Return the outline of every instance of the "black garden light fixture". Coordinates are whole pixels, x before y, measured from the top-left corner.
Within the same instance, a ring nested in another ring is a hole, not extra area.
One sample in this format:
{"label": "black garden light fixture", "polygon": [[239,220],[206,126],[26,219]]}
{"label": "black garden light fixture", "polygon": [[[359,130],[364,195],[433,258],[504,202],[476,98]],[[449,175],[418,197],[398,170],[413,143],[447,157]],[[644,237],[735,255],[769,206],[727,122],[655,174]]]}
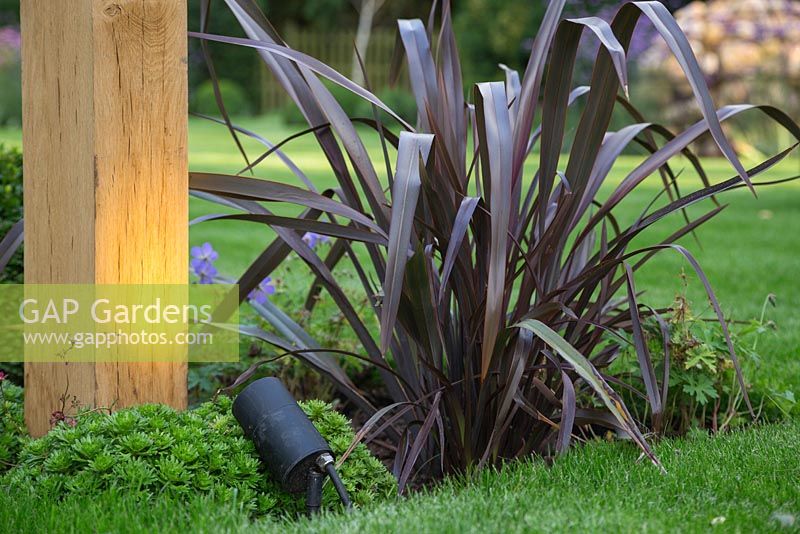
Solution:
{"label": "black garden light fixture", "polygon": [[352,504],[345,488],[335,469],[333,456],[330,447],[278,378],[260,378],[245,388],[234,401],[232,409],[234,416],[244,431],[246,437],[252,440],[262,460],[270,472],[284,489],[292,493],[307,492],[307,507],[310,514],[318,511],[321,504],[322,488],[326,474],[330,477],[339,496],[346,508],[351,508]]}

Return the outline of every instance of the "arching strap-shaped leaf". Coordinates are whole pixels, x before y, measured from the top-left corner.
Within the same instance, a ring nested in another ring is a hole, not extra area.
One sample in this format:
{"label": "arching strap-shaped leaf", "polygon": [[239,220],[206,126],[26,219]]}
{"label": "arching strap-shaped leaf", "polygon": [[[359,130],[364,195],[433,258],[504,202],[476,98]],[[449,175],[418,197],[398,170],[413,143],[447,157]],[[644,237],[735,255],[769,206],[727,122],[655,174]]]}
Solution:
{"label": "arching strap-shaped leaf", "polygon": [[[607,22],[595,17],[587,17],[576,19],[567,19],[560,23],[554,39],[543,96],[542,135],[539,172],[542,194],[549,194],[554,180],[563,145],[567,109],[569,105],[570,89],[579,44],[584,28],[588,28],[598,37],[616,72],[619,83],[628,94],[628,80],[625,51],[622,45],[616,38]],[[545,227],[545,217],[548,204],[540,201],[538,217],[539,232],[543,234]]]}
{"label": "arching strap-shaped leaf", "polygon": [[[361,393],[334,359],[318,355],[317,351],[322,352],[317,347],[290,342],[278,335],[267,332],[255,326],[239,325],[235,327],[231,325],[231,329],[236,328],[240,334],[261,340],[291,353],[331,380],[338,390],[367,413],[374,413],[375,408]],[[216,326],[224,327],[224,325],[217,324]]]}
{"label": "arching strap-shaped leaf", "polygon": [[[583,235],[592,228],[629,194],[637,185],[663,165],[671,158],[683,152],[689,144],[708,131],[708,121],[701,120],[674,137],[653,153],[629,173],[609,196],[602,206],[590,219],[584,227]],[[763,112],[800,141],[800,126],[782,111],[771,106],[761,105],[731,105],[719,109],[716,114],[718,121],[723,122],[747,111],[756,110]],[[763,172],[767,167],[760,165],[749,171],[748,176]],[[583,239],[582,235],[575,240]]]}
{"label": "arching strap-shaped leaf", "polygon": [[[572,107],[576,100],[590,92],[590,86],[578,86],[571,90],[568,99],[568,107]],[[542,124],[539,124],[530,136],[529,139],[525,155],[531,152],[536,143],[541,136],[542,132]]]}
{"label": "arching strap-shaped leaf", "polygon": [[520,92],[518,113],[514,123],[513,138],[513,172],[515,177],[521,172],[527,153],[528,137],[532,128],[536,107],[538,105],[541,82],[553,39],[565,5],[567,0],[552,0],[548,6],[541,24],[534,39],[526,69],[522,79]]}
{"label": "arching strap-shaped leaf", "polygon": [[[660,244],[640,249],[620,256],[634,237],[643,230],[670,214],[724,191],[745,185],[739,175],[715,185],[701,189],[678,199],[648,215],[633,226],[620,233],[597,253],[588,263],[595,266],[583,271],[580,275],[565,283],[559,291],[569,301],[581,290],[581,286],[593,277],[602,277],[628,259],[639,256],[643,258],[633,265],[634,271],[643,265],[655,252],[676,246],[672,242],[695,228],[705,220],[720,211],[724,206],[715,209],[674,233]],[[778,154],[750,169],[751,176],[764,172],[783,159],[799,145],[795,144]],[[611,286],[611,294],[615,293],[624,283],[624,278]]]}
{"label": "arching strap-shaped leaf", "polygon": [[[338,136],[352,164],[357,178],[363,191],[363,197],[367,200],[373,215],[381,226],[386,227],[389,223],[386,208],[388,201],[385,196],[383,186],[380,182],[375,168],[364,144],[354,125],[338,101],[318,78],[309,72],[304,75],[309,87],[327,119]],[[351,199],[350,204],[355,205]]]}
{"label": "arching strap-shaped leaf", "polygon": [[[247,213],[265,214],[269,212],[256,201],[245,200],[226,197],[202,191],[190,190],[189,194],[194,197],[226,207]],[[189,225],[198,224],[194,221],[190,221]]]}
{"label": "arching strap-shaped leaf", "polygon": [[606,407],[635,442],[655,465],[664,471],[663,467],[652,451],[637,427],[635,422],[619,396],[608,384],[594,366],[562,337],[543,323],[537,320],[528,319],[518,323],[516,327],[528,329],[532,331],[571,365],[577,374],[592,387]]}
{"label": "arching strap-shaped leaf", "polygon": [[682,246],[674,244],[664,246],[679,252],[690,264],[703,285],[707,296],[717,317],[719,323],[723,332],[730,357],[735,369],[738,382],[745,402],[752,417],[755,418],[755,414],[749,397],[741,368],[729,331],[728,325],[710,282],[699,264],[692,254]]}
{"label": "arching strap-shaped leaf", "polygon": [[292,217],[286,217],[269,214],[211,214],[197,217],[189,223],[196,224],[201,222],[227,220],[236,220],[254,222],[267,225],[293,229],[305,232],[312,232],[327,236],[367,243],[373,243],[386,246],[387,242],[386,237],[367,230],[360,229],[353,226],[346,226],[315,220]]}
{"label": "arching strap-shaped leaf", "polygon": [[[389,221],[384,209],[388,203],[366,149],[354,126],[340,105],[317,76],[323,76],[353,92],[396,117],[398,117],[371,93],[316,59],[286,47],[260,12],[253,0],[225,0],[251,39],[244,39],[221,36],[197,35],[193,36],[249,47],[256,49],[301,110],[312,127],[326,122],[331,124],[331,130],[321,130],[317,136],[324,151],[338,179],[345,198],[351,206],[360,207],[363,198],[369,203],[373,215],[381,226],[387,227]],[[334,130],[345,149],[363,191],[363,195],[359,194],[351,177],[339,145],[333,135]],[[403,126],[412,131],[410,126],[398,118]]]}
{"label": "arching strap-shaped leaf", "polygon": [[642,327],[638,306],[633,272],[631,266],[626,262],[624,266],[626,274],[628,302],[632,326],[634,344],[643,379],[654,419],[658,424],[662,411],[662,401],[652,361]]}
{"label": "arching strap-shaped leaf", "polygon": [[385,236],[385,232],[380,228],[368,217],[344,204],[335,201],[323,195],[278,182],[222,174],[200,173],[192,172],[190,176],[190,189],[248,200],[279,202],[286,202],[344,217],[361,224]]}
{"label": "arching strap-shaped leaf", "polygon": [[[215,65],[211,57],[207,42],[201,40],[201,48],[209,74],[216,104],[223,118],[223,124],[225,124],[245,162],[249,165],[249,161],[248,157],[233,125],[225,106]],[[203,32],[207,31],[209,25],[210,19],[211,0],[201,0],[200,5],[200,27]]]}
{"label": "arching strap-shaped leaf", "polygon": [[277,56],[283,57],[324,77],[336,84],[350,91],[386,112],[399,122],[403,127],[410,131],[415,130],[390,108],[371,92],[356,84],[332,68],[318,60],[306,54],[278,44],[258,40],[195,32],[188,32],[188,36],[208,41],[212,41],[248,47],[264,51]]}
{"label": "arching strap-shaped leaf", "polygon": [[390,412],[398,408],[403,407],[384,425],[388,426],[392,422],[414,408],[414,403],[410,401],[401,401],[386,406],[376,411],[361,427],[356,433],[350,444],[343,454],[338,457],[337,464],[338,468],[350,455],[354,451],[358,444],[362,443],[372,428]]}
{"label": "arching strap-shaped leaf", "polygon": [[[316,127],[330,122],[317,101],[300,66],[285,57],[274,55],[263,50],[258,50],[258,54],[305,118],[309,126]],[[224,0],[249,38],[261,42],[286,45],[261,11],[255,0]],[[354,207],[360,207],[360,199],[343,154],[331,128],[323,128],[315,131],[315,136],[330,165],[349,204]],[[306,73],[312,73],[307,68]]]}
{"label": "arching strap-shaped leaf", "polygon": [[[237,282],[240,291],[239,302],[242,302],[252,290],[256,288],[288,255],[293,250],[277,230],[278,235],[247,268]],[[312,209],[307,209],[296,218],[308,220],[317,220],[321,214],[320,210]],[[263,214],[270,215],[272,214],[263,207]],[[322,194],[328,195],[332,194],[332,191],[328,190]],[[295,237],[301,239],[299,235]]]}
{"label": "arching strap-shaped leaf", "polygon": [[[318,277],[319,281],[332,298],[356,335],[373,363],[379,367],[379,372],[391,395],[403,395],[402,389],[397,377],[389,369],[378,345],[372,337],[371,333],[359,316],[354,307],[342,288],[337,282],[332,273],[318,255],[304,242],[296,231],[276,226],[273,229],[280,239],[293,251],[298,254]],[[261,261],[261,257],[253,265]],[[240,281],[240,291],[243,286]]]}
{"label": "arching strap-shaped leaf", "polygon": [[406,20],[400,19],[398,23],[399,36],[405,50],[412,89],[417,105],[418,114],[423,131],[430,131],[430,125],[425,110],[429,108],[438,113],[438,94],[436,82],[437,78],[429,41],[422,21],[418,19]]}
{"label": "arching strap-shaped leaf", "polygon": [[581,198],[573,220],[579,219],[586,211],[596,196],[601,186],[615,164],[619,156],[637,136],[653,126],[651,123],[638,123],[628,125],[615,132],[608,132],[598,153],[595,164],[592,170],[585,189]]}
{"label": "arching strap-shaped leaf", "polygon": [[451,0],[444,0],[442,7],[442,21],[438,47],[439,67],[439,79],[440,93],[442,100],[440,104],[445,125],[450,132],[446,140],[448,151],[453,157],[458,173],[462,176],[466,174],[466,152],[468,133],[461,67],[455,36],[452,25],[451,8]]}
{"label": "arching strap-shaped leaf", "polygon": [[626,96],[629,94],[629,88],[625,49],[617,39],[608,23],[603,19],[596,17],[586,17],[582,18],[568,19],[560,24],[569,23],[584,26],[594,33],[603,47],[607,50],[610,55],[620,83]]}
{"label": "arching strap-shaped leaf", "polygon": [[408,260],[409,245],[413,229],[414,220],[421,183],[420,165],[421,161],[427,161],[433,142],[433,136],[428,134],[414,134],[403,132],[400,137],[397,162],[392,194],[392,206],[386,269],[384,283],[384,301],[381,313],[381,352],[386,353],[392,338],[393,326],[400,301],[406,264]]}
{"label": "arching strap-shaped leaf", "polygon": [[448,247],[446,252],[442,271],[438,302],[441,303],[444,297],[447,287],[449,278],[465,236],[471,219],[479,200],[479,197],[465,197],[461,202],[454,221],[452,231],[448,243]]}
{"label": "arching strap-shaped leaf", "polygon": [[520,331],[515,344],[514,352],[509,367],[510,371],[508,381],[500,392],[500,406],[497,412],[496,418],[489,442],[481,460],[481,465],[485,462],[500,436],[505,435],[501,430],[504,425],[509,425],[514,415],[511,409],[515,396],[520,394],[520,384],[530,359],[530,355],[533,344],[533,333],[524,329]]}
{"label": "arching strap-shaped leaf", "polygon": [[439,415],[439,405],[442,393],[438,391],[435,395],[425,419],[416,435],[409,451],[404,460],[403,467],[398,480],[398,492],[402,494],[408,481],[414,467],[424,447],[427,443],[434,423]]}
{"label": "arching strap-shaped leaf", "polygon": [[21,219],[13,225],[9,231],[0,242],[0,271],[4,270],[14,254],[22,244],[24,237],[24,233],[23,229],[25,220]]}
{"label": "arching strap-shaped leaf", "polygon": [[[674,55],[685,75],[691,87],[704,118],[708,122],[709,130],[714,140],[724,155],[735,169],[737,173],[750,187],[751,191],[755,194],[746,171],[724,133],[716,114],[716,110],[704,75],[692,50],[690,43],[672,15],[661,2],[654,1],[632,2],[651,21]],[[628,8],[629,4],[620,11]]]}
{"label": "arching strap-shaped leaf", "polygon": [[574,386],[571,379],[567,373],[562,370],[561,373],[563,390],[561,404],[561,418],[559,424],[559,430],[557,440],[557,449],[559,453],[565,453],[568,449],[571,441],[572,431],[575,422],[576,406],[576,395]]}
{"label": "arching strap-shaped leaf", "polygon": [[512,133],[504,83],[500,82],[478,83],[475,90],[476,114],[480,156],[485,193],[487,197],[491,215],[491,241],[489,254],[488,279],[481,359],[481,380],[485,379],[494,350],[494,346],[505,314],[505,291],[508,245],[508,235],[511,215],[512,163],[513,152]]}
{"label": "arching strap-shaped leaf", "polygon": [[505,74],[505,80],[508,104],[509,109],[513,126],[519,106],[519,100],[521,89],[521,85],[519,75],[517,71],[502,63],[498,65]]}

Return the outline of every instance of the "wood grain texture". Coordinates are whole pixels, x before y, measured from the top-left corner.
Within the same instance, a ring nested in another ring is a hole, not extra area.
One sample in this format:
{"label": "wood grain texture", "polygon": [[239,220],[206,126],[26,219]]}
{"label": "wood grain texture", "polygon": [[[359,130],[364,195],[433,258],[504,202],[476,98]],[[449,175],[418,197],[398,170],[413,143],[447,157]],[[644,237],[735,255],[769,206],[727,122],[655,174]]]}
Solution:
{"label": "wood grain texture", "polygon": [[[23,0],[21,6],[23,46],[23,128],[26,235],[26,283],[183,284],[188,281],[187,75],[186,0]],[[49,427],[50,414],[61,407],[60,398],[65,391],[84,406],[122,407],[145,402],[163,402],[182,409],[186,406],[186,363],[143,362],[139,363],[55,364],[26,364],[26,420],[33,435],[43,434]]]}

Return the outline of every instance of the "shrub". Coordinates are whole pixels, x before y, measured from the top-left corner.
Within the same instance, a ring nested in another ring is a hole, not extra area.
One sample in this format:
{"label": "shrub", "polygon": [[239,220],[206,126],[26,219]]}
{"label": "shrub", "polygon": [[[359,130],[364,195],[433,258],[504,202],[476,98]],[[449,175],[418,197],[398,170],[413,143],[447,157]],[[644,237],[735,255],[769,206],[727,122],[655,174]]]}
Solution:
{"label": "shrub", "polygon": [[465,78],[469,81],[482,81],[494,78],[498,75],[497,68],[498,63],[505,63],[515,68],[523,66],[526,59],[526,48],[534,36],[535,29],[541,24],[546,5],[543,1],[533,3],[522,0],[465,0],[459,3],[454,21],[459,39],[459,47],[464,58],[463,65]]}
{"label": "shrub", "polygon": [[19,29],[12,26],[0,27],[0,85],[3,89],[0,93],[0,125],[8,124],[20,126],[22,117],[21,76],[20,63],[20,51],[21,39]]}
{"label": "shrub", "polygon": [[[242,308],[240,318],[242,324],[259,324],[276,334],[283,332],[273,326],[276,317],[285,317],[290,321],[314,331],[316,339],[322,346],[345,351],[357,350],[358,341],[348,329],[346,321],[326,295],[307,295],[293,289],[307,287],[311,280],[310,275],[294,254],[282,261],[280,268],[248,295],[248,306]],[[251,379],[263,376],[278,376],[295,397],[332,400],[333,393],[330,381],[295,359],[278,357],[273,348],[257,340],[248,345],[240,344],[240,358],[238,362],[213,364],[189,363],[189,400],[192,404],[200,399],[206,399],[215,392],[235,381],[245,369],[251,369],[249,375]],[[198,247],[192,247],[190,265],[193,283],[231,283],[231,279],[218,272],[216,264],[220,256],[210,242]],[[365,370],[363,362],[338,355],[332,355],[350,375]],[[330,240],[325,236],[309,233],[302,237],[313,249],[329,250]],[[319,312],[313,316],[305,312],[304,301],[308,298],[315,298]],[[354,278],[353,273],[344,273],[343,278]],[[369,302],[364,299],[361,307],[368,308]],[[303,339],[297,338],[294,343],[301,343]],[[287,316],[281,309],[290,310]],[[358,291],[358,282],[353,280],[354,284]]]}
{"label": "shrub", "polygon": [[[30,491],[43,498],[59,499],[71,494],[89,495],[114,490],[141,495],[144,499],[158,495],[176,499],[202,494],[227,501],[235,496],[253,514],[298,515],[305,510],[304,496],[288,494],[281,490],[263,469],[252,442],[246,439],[231,413],[231,399],[222,397],[213,402],[205,403],[191,411],[177,412],[163,405],[145,405],[112,413],[84,412],[74,420],[74,425],[64,422],[60,423],[44,437],[29,441],[20,453],[18,466],[6,475],[4,482],[16,491]],[[361,444],[346,460],[338,471],[356,505],[364,505],[388,498],[396,489],[391,473]],[[346,450],[355,436],[347,420],[322,401],[308,401],[300,404],[339,458]],[[324,489],[323,503],[326,509],[338,508],[339,501],[330,483]]]}
{"label": "shrub", "polygon": [[[295,289],[308,287],[311,277],[296,255],[290,255],[281,262],[280,268],[248,295],[248,305],[240,310],[240,324],[260,324],[273,334],[285,334],[288,323],[294,322],[295,345],[310,348],[308,336],[303,336],[301,327],[314,331],[315,337],[314,349],[322,346],[347,352],[357,351],[358,341],[348,328],[345,319],[326,295],[309,294]],[[240,344],[240,361],[233,363],[209,364],[189,364],[189,388],[190,402],[200,399],[205,399],[218,390],[233,383],[245,369],[252,368],[251,378],[263,376],[278,376],[296,397],[329,400],[333,398],[331,383],[296,359],[278,357],[273,348],[255,340],[249,345]],[[190,266],[193,272],[192,281],[196,283],[231,283],[231,279],[218,272],[216,264],[220,256],[210,242],[193,248]],[[365,364],[359,360],[331,354],[342,366],[347,374],[351,375],[364,370]],[[308,232],[302,238],[313,248],[321,251],[330,249],[328,237]],[[346,286],[344,290],[357,294],[359,288],[354,273],[345,271],[342,275],[343,286],[349,277],[352,288]],[[312,315],[305,312],[304,305],[309,298],[313,298],[320,313]],[[274,325],[281,316],[289,322],[278,328]],[[362,298],[361,307],[367,310],[369,302]]]}
{"label": "shrub", "polygon": [[0,371],[0,475],[17,463],[18,455],[27,438],[27,431],[24,419],[23,389],[9,382],[3,371]]}
{"label": "shrub", "polygon": [[[22,154],[17,148],[8,148],[0,144],[0,242],[12,228],[23,216],[23,177]],[[2,268],[2,257],[7,253],[0,249],[0,283],[9,283],[20,284],[24,282],[24,266],[23,249],[20,242],[19,244],[11,244],[12,248],[19,247],[10,257],[7,264]],[[23,365],[19,363],[5,363],[4,368],[5,373],[16,383],[22,384],[23,376]]]}
{"label": "shrub", "polygon": [[9,125],[18,127],[22,122],[21,76],[19,64],[12,66],[0,66],[0,85],[4,89],[0,94],[0,124],[5,125]]}
{"label": "shrub", "polygon": [[[633,273],[664,249],[685,256],[706,287],[749,411],[753,414],[723,314],[705,275],[690,253],[675,242],[724,209],[714,202],[698,219],[684,209],[732,188],[755,186],[750,179],[785,158],[794,146],[745,171],[720,125],[747,110],[760,109],[800,140],[800,128],[784,113],[772,107],[731,106],[716,110],[693,52],[671,15],[660,2],[624,2],[609,24],[598,18],[563,20],[564,0],[549,3],[523,75],[508,69],[505,82],[478,83],[466,102],[448,1],[441,2],[441,25],[435,49],[422,20],[404,20],[397,23],[421,120],[414,127],[399,118],[380,134],[385,156],[373,164],[362,139],[372,133],[356,127],[318,77],[327,78],[392,114],[381,100],[315,59],[286,47],[251,0],[226,0],[250,39],[194,33],[195,37],[259,49],[309,123],[339,187],[322,193],[261,179],[192,172],[189,186],[245,213],[220,217],[271,225],[278,236],[239,279],[242,300],[291,252],[297,252],[315,275],[314,286],[328,291],[364,347],[358,355],[376,365],[384,387],[367,399],[331,357],[314,361],[346,396],[370,416],[366,429],[376,424],[396,444],[400,489],[416,474],[429,477],[526,455],[562,452],[591,425],[612,426],[627,434],[656,463],[641,430],[604,374],[627,342],[605,343],[605,332],[622,328],[633,335],[647,399],[658,426],[665,402],[640,325],[652,312],[639,306]],[[703,120],[677,134],[644,119],[628,95],[626,51],[640,16],[650,19],[690,79]],[[707,131],[734,168],[734,177],[712,185],[689,145]],[[664,189],[633,222],[617,220],[616,209],[648,176],[660,175]],[[601,40],[589,88],[573,83],[573,68],[584,29]],[[333,272],[343,257],[352,261],[372,310],[361,315]],[[621,152],[631,145],[644,148],[643,160],[608,194],[601,189]],[[318,349],[298,349],[296,324],[276,316],[282,336],[246,331],[308,360]],[[684,195],[671,160],[682,155],[702,180],[703,187]],[[308,230],[338,238],[324,258],[306,245],[300,236]],[[685,224],[666,238],[645,232],[670,214],[684,217]],[[277,217],[257,201],[292,203],[306,209],[295,218]],[[569,106],[582,109],[576,129],[564,127]],[[617,131],[608,129],[613,117],[631,122]],[[569,137],[572,141],[566,157],[560,154]],[[379,320],[379,340],[369,329]]]}
{"label": "shrub", "polygon": [[[219,83],[220,92],[226,109],[229,114],[235,116],[249,115],[252,108],[247,96],[241,86],[231,80],[221,79]],[[197,86],[191,99],[191,110],[197,113],[208,115],[215,115],[218,110],[213,84],[210,79]]]}
{"label": "shrub", "polygon": [[[659,427],[664,434],[683,434],[694,428],[705,429],[717,432],[745,424],[750,419],[743,405],[743,395],[729,356],[724,332],[718,322],[696,315],[684,292],[677,295],[670,309],[661,317],[652,316],[643,321],[642,331],[652,359],[655,375],[660,376],[664,409]],[[617,335],[628,338],[628,345],[610,367],[610,372],[633,387],[620,392],[626,404],[641,422],[652,418],[647,401],[634,392],[642,387],[643,381],[632,335],[622,331]],[[744,323],[728,322],[731,340],[738,356],[756,364],[762,359],[757,351],[758,337],[776,326],[765,318],[766,306],[775,300],[771,294],[764,303],[761,317]],[[745,386],[754,400],[768,401],[768,405],[760,407],[771,418],[780,415],[782,406],[759,391],[752,391],[748,382]],[[656,427],[655,421],[650,420],[652,428]]]}
{"label": "shrub", "polygon": [[[22,154],[17,148],[7,148],[0,144],[0,241],[6,235],[15,223],[23,217],[23,177]],[[22,250],[18,250],[11,259],[4,270],[0,269],[0,283],[23,283],[23,259]]]}

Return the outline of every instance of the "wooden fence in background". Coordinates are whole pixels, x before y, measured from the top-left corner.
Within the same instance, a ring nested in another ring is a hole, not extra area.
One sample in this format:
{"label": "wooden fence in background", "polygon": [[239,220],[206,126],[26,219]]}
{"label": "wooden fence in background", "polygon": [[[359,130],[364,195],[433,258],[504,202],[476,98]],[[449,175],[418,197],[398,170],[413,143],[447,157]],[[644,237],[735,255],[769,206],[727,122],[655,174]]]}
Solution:
{"label": "wooden fence in background", "polygon": [[[293,48],[320,60],[349,78],[352,70],[355,31],[332,31],[320,32],[289,26],[282,33],[283,38]],[[365,61],[366,70],[372,90],[377,91],[388,86],[390,66],[395,44],[396,30],[388,28],[373,28]],[[261,71],[261,93],[259,107],[262,112],[267,112],[281,108],[288,100],[285,92],[265,65],[259,61]],[[402,73],[399,84],[404,85],[404,73]]]}

